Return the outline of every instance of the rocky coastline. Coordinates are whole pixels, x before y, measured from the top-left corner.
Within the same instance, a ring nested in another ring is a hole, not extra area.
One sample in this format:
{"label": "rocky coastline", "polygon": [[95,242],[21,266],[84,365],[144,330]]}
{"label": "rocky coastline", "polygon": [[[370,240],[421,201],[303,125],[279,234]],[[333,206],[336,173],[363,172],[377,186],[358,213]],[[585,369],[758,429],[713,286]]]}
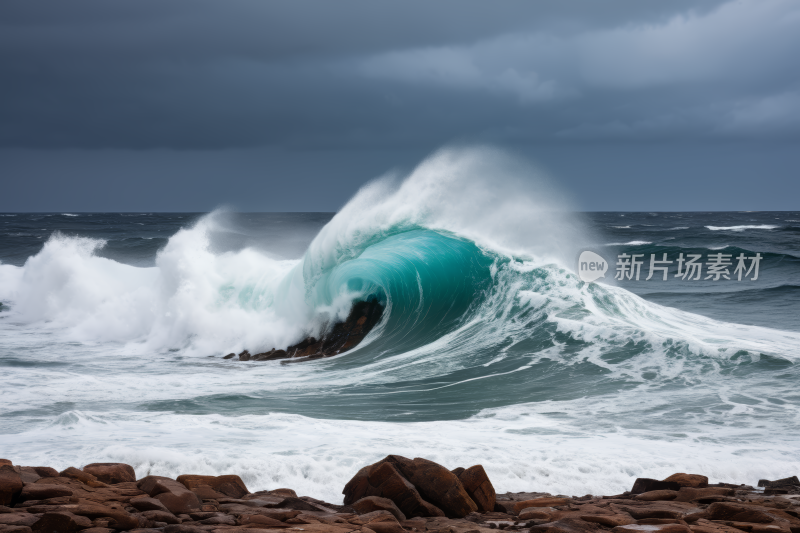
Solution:
{"label": "rocky coastline", "polygon": [[[380,321],[385,307],[378,299],[374,298],[368,300],[356,302],[353,306],[345,322],[337,322],[323,332],[319,339],[309,336],[298,343],[283,349],[274,348],[269,351],[253,354],[247,349],[238,354],[239,361],[255,361],[288,360],[281,363],[290,363],[299,362],[334,356],[355,348]],[[237,354],[229,353],[222,359],[234,359]]]}
{"label": "rocky coastline", "polygon": [[50,467],[21,466],[0,458],[0,532],[35,533],[265,533],[269,532],[388,533],[419,532],[452,533],[481,533],[499,529],[539,533],[800,533],[800,481],[794,476],[778,480],[760,480],[758,487],[725,483],[710,484],[704,475],[677,473],[663,480],[637,478],[630,491],[615,495],[567,496],[536,492],[498,494],[481,465],[450,470],[432,461],[391,455],[358,471],[343,489],[344,506],[321,501],[285,488],[251,493],[238,475],[181,475],[175,479],[151,475],[137,480],[133,467],[122,463],[93,463],[80,468],[70,467],[60,472]]}

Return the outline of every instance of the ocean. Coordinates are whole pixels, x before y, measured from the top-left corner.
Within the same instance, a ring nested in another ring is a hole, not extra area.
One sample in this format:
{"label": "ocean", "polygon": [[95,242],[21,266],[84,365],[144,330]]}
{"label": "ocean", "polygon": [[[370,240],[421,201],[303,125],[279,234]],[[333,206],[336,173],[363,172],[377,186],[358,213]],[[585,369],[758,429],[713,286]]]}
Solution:
{"label": "ocean", "polygon": [[[782,478],[800,472],[800,314],[800,212],[577,212],[543,184],[519,179],[515,165],[433,158],[403,180],[382,179],[363,189],[337,213],[0,213],[0,455],[21,464],[67,467],[107,461],[129,462],[138,475],[239,474],[251,490],[291,487],[303,494],[339,503],[343,486],[360,467],[390,454],[429,458],[451,468],[482,463],[498,491],[544,491],[569,495],[621,493],[638,477],[662,478],[675,472],[705,473],[712,482],[756,483],[759,478]],[[346,316],[353,302],[375,296],[387,305],[382,321],[356,349],[335,357],[294,364],[221,359],[226,353],[288,346]],[[731,254],[730,279],[677,278],[679,254]],[[590,249],[609,261],[606,277],[587,284],[577,276],[579,252]],[[614,279],[621,254],[643,256],[641,279]],[[758,279],[733,275],[737,256],[753,257],[760,256]],[[666,282],[660,271],[648,281],[650,254],[659,259],[671,259]]]}

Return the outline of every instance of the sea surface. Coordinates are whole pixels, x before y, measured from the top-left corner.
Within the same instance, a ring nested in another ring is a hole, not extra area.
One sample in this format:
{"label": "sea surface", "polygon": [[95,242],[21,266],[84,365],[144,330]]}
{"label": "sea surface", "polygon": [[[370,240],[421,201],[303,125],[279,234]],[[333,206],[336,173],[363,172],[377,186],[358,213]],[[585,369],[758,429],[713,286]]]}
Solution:
{"label": "sea surface", "polygon": [[[660,478],[681,471],[707,474],[712,482],[746,482],[800,473],[800,212],[585,213],[557,211],[536,186],[523,189],[516,179],[480,178],[486,169],[472,161],[428,161],[403,182],[378,182],[364,189],[337,213],[0,213],[0,455],[17,463],[63,467],[118,460],[134,465],[138,476],[239,473],[251,490],[291,487],[305,494],[338,503],[344,483],[362,466],[390,453],[435,460],[450,468],[483,463],[498,492],[532,490],[574,495],[619,493],[630,488],[636,476]],[[285,347],[345,316],[353,302],[374,295],[387,305],[382,322],[356,350],[332,358],[297,364],[222,360],[224,353]],[[678,254],[700,254],[704,263],[715,253],[731,254],[730,280],[676,278]],[[610,261],[606,278],[587,284],[576,275],[581,250],[591,250]],[[619,254],[643,254],[641,279],[614,279]],[[753,257],[760,254],[758,279],[733,275],[737,256]],[[660,271],[648,281],[651,254],[660,259],[673,260],[665,282]]]}

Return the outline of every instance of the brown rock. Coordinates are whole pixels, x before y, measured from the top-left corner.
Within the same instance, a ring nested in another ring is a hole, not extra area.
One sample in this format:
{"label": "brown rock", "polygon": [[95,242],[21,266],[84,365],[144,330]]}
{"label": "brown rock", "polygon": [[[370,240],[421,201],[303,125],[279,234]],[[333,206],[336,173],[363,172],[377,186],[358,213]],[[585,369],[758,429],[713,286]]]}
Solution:
{"label": "brown rock", "polygon": [[566,518],[557,521],[534,526],[530,528],[530,533],[593,533],[603,531],[603,529],[600,525],[575,518]]}
{"label": "brown rock", "polygon": [[58,471],[53,468],[49,467],[43,467],[40,466],[36,467],[32,467],[37,474],[41,477],[44,478],[54,477],[58,477],[59,475]]}
{"label": "brown rock", "polygon": [[8,465],[13,466],[13,462],[7,459],[0,459],[0,466],[4,465]]}
{"label": "brown rock", "polygon": [[244,483],[238,475],[209,476],[195,475],[181,475],[176,480],[181,483],[191,490],[197,487],[204,486],[210,487],[215,491],[232,498],[241,498],[249,493],[247,488]]}
{"label": "brown rock", "polygon": [[110,484],[114,484],[126,482],[136,482],[136,477],[134,469],[129,465],[122,463],[93,463],[85,466],[83,471],[92,475],[98,480],[104,483]]}
{"label": "brown rock", "polygon": [[175,524],[180,523],[180,520],[173,514],[168,511],[158,510],[148,510],[141,513],[149,520],[163,522],[167,524]]}
{"label": "brown rock", "polygon": [[354,510],[360,514],[364,514],[379,510],[389,511],[399,522],[406,521],[406,516],[391,499],[375,496],[369,496],[359,500],[351,505]]}
{"label": "brown rock", "polygon": [[702,488],[708,487],[708,477],[694,474],[676,473],[665,479],[664,482],[673,482],[678,483],[681,487]]}
{"label": "brown rock", "polygon": [[607,527],[614,527],[632,524],[636,522],[630,515],[624,514],[613,514],[611,515],[581,515],[580,518],[585,521],[600,524]]}
{"label": "brown rock", "polygon": [[668,501],[675,500],[680,492],[672,490],[656,490],[639,494],[633,497],[635,500],[646,501]]}
{"label": "brown rock", "polygon": [[721,520],[738,522],[759,523],[770,523],[774,521],[774,518],[765,512],[742,505],[718,502],[711,505],[705,510],[710,520]]}
{"label": "brown rock", "polygon": [[136,509],[141,512],[154,510],[166,512],[169,512],[167,508],[157,499],[149,497],[137,497],[129,500],[129,504]]}
{"label": "brown rock", "polygon": [[73,490],[66,486],[62,485],[51,485],[34,483],[30,483],[25,485],[18,498],[22,501],[35,500],[42,500],[67,496],[72,496]]}
{"label": "brown rock", "polygon": [[19,473],[15,471],[14,467],[9,464],[5,464],[0,467],[0,505],[10,506],[14,503],[21,492],[23,488],[23,483]]}
{"label": "brown rock", "polygon": [[479,512],[493,512],[496,501],[496,492],[485,471],[482,465],[475,465],[468,468],[457,475],[467,493],[477,506]]}
{"label": "brown rock", "polygon": [[99,488],[107,486],[100,481],[93,475],[73,467],[69,467],[60,473],[59,472],[59,477],[65,477],[77,480],[84,484],[94,488]]}
{"label": "brown rock", "polygon": [[138,488],[158,500],[171,512],[177,515],[199,510],[201,506],[201,502],[195,493],[190,490],[183,484],[169,478],[158,476],[147,476],[137,483]]}
{"label": "brown rock", "polygon": [[800,481],[797,476],[793,476],[781,479],[772,481],[764,479],[759,480],[757,486],[760,487],[768,488],[785,487],[800,486]]}
{"label": "brown rock", "polygon": [[72,510],[73,514],[86,517],[91,519],[106,518],[110,518],[109,527],[119,530],[125,531],[139,527],[139,522],[137,518],[131,515],[123,509],[118,507],[112,507],[104,505],[87,503],[82,503]]}
{"label": "brown rock", "polygon": [[240,518],[239,525],[247,526],[251,525],[266,528],[287,528],[291,527],[290,525],[270,517],[259,515],[245,515]]}
{"label": "brown rock", "polygon": [[700,511],[700,509],[691,505],[686,503],[668,502],[631,502],[631,504],[621,505],[618,506],[621,511],[629,513],[634,519],[639,520],[653,518],[682,519],[687,515]]}
{"label": "brown rock", "polygon": [[458,478],[446,468],[434,462],[421,458],[415,458],[411,464],[400,464],[401,473],[417,490],[422,497],[442,510],[448,517],[461,518],[478,510],[477,506],[469,496]]}
{"label": "brown rock", "polygon": [[678,493],[675,501],[686,502],[718,496],[727,497],[731,497],[735,495],[735,490],[731,488],[717,487],[698,488],[682,487]]}
{"label": "brown rock", "polygon": [[91,522],[87,517],[78,516],[66,511],[46,512],[38,521],[31,526],[32,531],[36,533],[74,533],[82,529],[86,529],[92,526]]}
{"label": "brown rock", "polygon": [[672,490],[676,491],[680,490],[681,486],[679,483],[672,481],[660,481],[648,478],[637,478],[630,492],[633,494],[639,494],[659,490]]}
{"label": "brown rock", "polygon": [[209,486],[205,485],[200,485],[190,489],[202,500],[216,500],[225,499],[229,497],[224,494],[218,492]]}
{"label": "brown rock", "polygon": [[526,507],[528,508],[521,509],[517,516],[521,520],[553,520],[553,512],[550,508],[534,507]]}
{"label": "brown rock", "polygon": [[515,502],[512,509],[515,515],[519,513],[523,509],[531,507],[548,507],[559,506],[568,504],[570,500],[565,498],[543,497],[545,498],[539,498],[517,502]]}
{"label": "brown rock", "polygon": [[14,512],[8,513],[0,514],[0,532],[2,527],[7,526],[21,526],[30,527],[41,517],[34,514],[23,512]]}
{"label": "brown rock", "polygon": [[[687,525],[679,524],[662,524],[660,525],[650,525],[646,526],[649,532],[656,533],[691,533],[691,529]],[[641,533],[642,527],[643,526],[632,525],[628,526],[619,526],[612,529],[612,533]]]}

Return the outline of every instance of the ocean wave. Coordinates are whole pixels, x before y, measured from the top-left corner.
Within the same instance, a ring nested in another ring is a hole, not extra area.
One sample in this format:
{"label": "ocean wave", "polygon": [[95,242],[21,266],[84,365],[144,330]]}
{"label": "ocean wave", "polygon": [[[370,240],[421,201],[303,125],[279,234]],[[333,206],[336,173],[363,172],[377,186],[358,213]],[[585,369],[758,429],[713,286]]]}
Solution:
{"label": "ocean wave", "polygon": [[724,227],[718,226],[704,226],[708,229],[712,231],[730,231],[739,232],[752,229],[771,230],[776,229],[780,226],[774,225],[769,225],[763,224],[761,225],[741,225]]}
{"label": "ocean wave", "polygon": [[638,246],[652,244],[652,241],[632,240],[634,241],[625,242],[609,243],[604,246]]}

